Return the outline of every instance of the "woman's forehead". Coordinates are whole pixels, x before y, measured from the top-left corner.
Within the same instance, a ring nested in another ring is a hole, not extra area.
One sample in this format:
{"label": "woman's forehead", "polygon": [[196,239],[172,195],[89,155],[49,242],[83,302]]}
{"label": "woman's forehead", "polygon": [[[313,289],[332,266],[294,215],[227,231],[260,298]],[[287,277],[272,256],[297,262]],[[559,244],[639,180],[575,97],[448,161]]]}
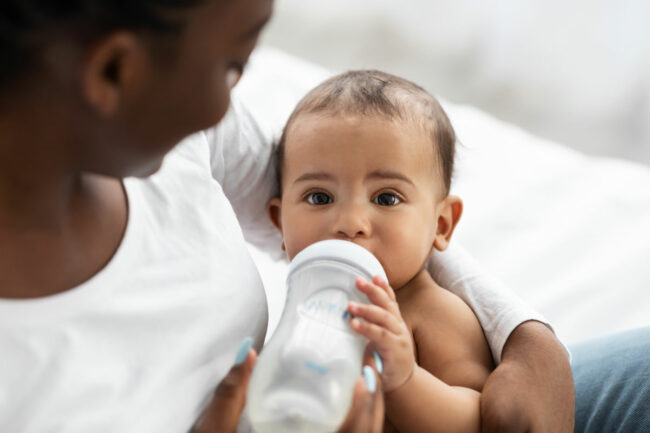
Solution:
{"label": "woman's forehead", "polygon": [[236,20],[232,22],[238,27],[241,38],[246,38],[257,34],[267,23],[271,17],[273,9],[274,0],[211,0],[223,3],[225,11],[230,14],[232,18]]}

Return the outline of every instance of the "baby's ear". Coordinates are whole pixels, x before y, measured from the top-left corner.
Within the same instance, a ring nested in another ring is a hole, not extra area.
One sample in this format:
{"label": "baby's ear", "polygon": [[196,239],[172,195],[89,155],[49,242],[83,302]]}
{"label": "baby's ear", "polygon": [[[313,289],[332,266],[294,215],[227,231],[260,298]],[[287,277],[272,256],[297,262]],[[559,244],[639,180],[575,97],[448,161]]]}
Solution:
{"label": "baby's ear", "polygon": [[282,232],[281,217],[281,199],[276,197],[271,199],[267,204],[267,209],[268,215],[271,221],[276,228]]}
{"label": "baby's ear", "polygon": [[436,235],[434,241],[434,247],[440,251],[444,251],[448,246],[455,228],[462,214],[463,208],[463,203],[460,197],[448,195],[438,206],[438,215]]}

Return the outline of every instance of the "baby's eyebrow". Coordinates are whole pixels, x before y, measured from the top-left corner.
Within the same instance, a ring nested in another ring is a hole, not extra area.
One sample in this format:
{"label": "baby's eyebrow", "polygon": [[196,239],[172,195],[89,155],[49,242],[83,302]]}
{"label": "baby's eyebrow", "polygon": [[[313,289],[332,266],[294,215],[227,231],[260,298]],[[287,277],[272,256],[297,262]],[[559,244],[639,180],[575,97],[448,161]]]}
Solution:
{"label": "baby's eyebrow", "polygon": [[412,181],[405,175],[401,173],[393,171],[387,170],[377,170],[370,173],[367,177],[369,179],[395,179],[403,181],[408,183],[414,185],[413,181]]}
{"label": "baby's eyebrow", "polygon": [[310,172],[312,173],[307,173],[303,174],[296,179],[295,178],[294,183],[297,183],[302,181],[319,180],[333,180],[333,176],[327,173],[323,172]]}

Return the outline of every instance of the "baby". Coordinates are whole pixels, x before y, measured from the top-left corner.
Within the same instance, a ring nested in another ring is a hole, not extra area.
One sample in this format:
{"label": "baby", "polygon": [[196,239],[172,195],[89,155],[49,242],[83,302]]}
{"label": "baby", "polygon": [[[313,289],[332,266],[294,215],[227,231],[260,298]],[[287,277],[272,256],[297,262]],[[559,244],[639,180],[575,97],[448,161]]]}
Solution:
{"label": "baby", "polygon": [[353,317],[350,324],[354,331],[368,338],[383,360],[378,367],[385,395],[387,417],[384,431],[415,432],[471,432],[480,430],[479,399],[483,385],[494,366],[483,332],[472,310],[458,297],[437,285],[424,267],[433,249],[445,250],[462,213],[462,199],[449,194],[454,156],[455,134],[449,120],[437,101],[422,88],[404,79],[379,71],[352,71],[331,78],[308,93],[297,106],[285,127],[279,148],[278,169],[282,193],[267,204],[270,218],[283,235],[283,246],[290,259],[310,244],[324,239],[343,239],[359,244],[374,254],[385,269],[388,281],[375,277],[372,281],[358,280],[355,285],[373,302],[368,305],[351,302],[348,308]]}

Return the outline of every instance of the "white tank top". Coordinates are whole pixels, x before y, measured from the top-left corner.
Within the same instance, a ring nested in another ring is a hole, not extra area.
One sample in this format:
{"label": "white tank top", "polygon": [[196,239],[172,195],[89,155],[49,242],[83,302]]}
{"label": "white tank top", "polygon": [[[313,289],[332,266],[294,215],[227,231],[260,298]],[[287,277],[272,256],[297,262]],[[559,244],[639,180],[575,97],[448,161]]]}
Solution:
{"label": "white tank top", "polygon": [[0,300],[0,432],[187,432],[207,403],[216,385],[231,367],[239,344],[244,337],[253,335],[258,351],[263,343],[267,322],[267,307],[263,286],[247,249],[235,215],[219,184],[213,179],[210,167],[210,152],[204,135],[198,134],[186,140],[168,155],[160,172],[148,179],[125,179],[129,208],[127,230],[117,253],[105,268],[84,284],[60,294],[32,300]]}

